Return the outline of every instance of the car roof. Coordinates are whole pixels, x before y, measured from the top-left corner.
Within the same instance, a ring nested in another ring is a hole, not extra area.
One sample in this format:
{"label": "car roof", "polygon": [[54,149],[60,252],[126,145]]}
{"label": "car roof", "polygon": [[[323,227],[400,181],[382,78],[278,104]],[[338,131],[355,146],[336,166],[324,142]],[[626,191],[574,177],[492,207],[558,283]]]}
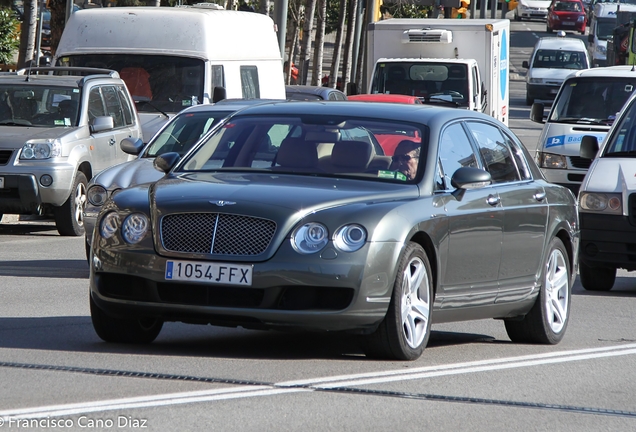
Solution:
{"label": "car roof", "polygon": [[[95,79],[103,79],[116,80],[123,83],[117,71],[97,68],[59,67],[34,67],[32,68],[24,68],[17,71],[0,74],[0,83],[10,84],[17,82],[30,83],[36,85],[59,86],[77,87],[81,86],[87,81]],[[59,75],[49,74],[49,72],[67,72],[67,75]]]}
{"label": "car roof", "polygon": [[[536,45],[536,49],[544,49],[567,50],[573,50],[586,51],[587,49],[585,44],[582,40],[574,38],[562,37],[544,37],[538,40]],[[571,1],[573,0],[566,0]]]}
{"label": "car roof", "polygon": [[180,113],[188,112],[189,113],[207,112],[224,111],[237,111],[246,107],[273,102],[281,102],[284,100],[272,99],[225,99],[213,104],[201,104],[183,109]]}
{"label": "car roof", "polygon": [[620,66],[600,67],[594,68],[581,70],[576,72],[571,75],[571,77],[630,77],[636,78],[636,71],[633,66],[619,65]]}
{"label": "car roof", "polygon": [[444,122],[460,118],[464,119],[471,118],[494,121],[492,117],[482,113],[455,108],[440,107],[421,104],[392,104],[374,103],[351,101],[295,101],[289,102],[264,104],[247,108],[236,114],[233,118],[252,115],[323,115],[350,118],[373,118],[385,121],[411,122],[418,123]]}

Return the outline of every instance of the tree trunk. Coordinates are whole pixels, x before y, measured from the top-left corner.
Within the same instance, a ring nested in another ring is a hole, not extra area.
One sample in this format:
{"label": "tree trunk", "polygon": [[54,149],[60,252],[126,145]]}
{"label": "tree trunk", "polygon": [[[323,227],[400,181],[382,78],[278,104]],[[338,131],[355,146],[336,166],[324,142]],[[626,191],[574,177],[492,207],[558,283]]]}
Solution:
{"label": "tree trunk", "polygon": [[51,55],[54,56],[66,23],[66,0],[49,0],[48,2],[51,15],[50,27],[51,29]]}
{"label": "tree trunk", "polygon": [[342,48],[342,41],[345,25],[346,6],[348,2],[345,0],[340,1],[339,17],[336,38],[334,49],[333,58],[331,66],[328,86],[331,88],[337,88],[337,84]]}
{"label": "tree trunk", "polygon": [[314,57],[312,75],[311,85],[318,86],[322,85],[323,56],[324,54],[324,43],[326,23],[326,12],[327,0],[318,0],[318,5],[316,29],[316,34],[314,46]]}
{"label": "tree trunk", "polygon": [[24,8],[24,12],[23,21],[21,25],[21,31],[19,52],[17,68],[22,68],[31,64],[36,67],[39,59],[39,53],[35,53],[37,22],[37,0],[25,0],[23,4]]}
{"label": "tree trunk", "polygon": [[308,77],[310,57],[311,53],[312,34],[316,4],[316,0],[307,0],[305,8],[305,13],[303,29],[303,38],[300,52],[299,71],[299,84],[306,85]]}
{"label": "tree trunk", "polygon": [[351,80],[352,62],[356,60],[352,60],[354,38],[357,14],[358,0],[349,0],[346,29],[346,34],[343,61],[343,72],[342,87],[343,91],[346,91],[347,85]]}

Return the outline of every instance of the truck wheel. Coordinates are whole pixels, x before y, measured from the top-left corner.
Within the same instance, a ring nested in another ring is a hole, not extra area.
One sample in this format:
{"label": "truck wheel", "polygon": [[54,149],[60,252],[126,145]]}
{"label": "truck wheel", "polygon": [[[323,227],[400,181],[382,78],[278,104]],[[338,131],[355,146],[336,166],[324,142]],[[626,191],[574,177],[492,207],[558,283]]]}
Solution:
{"label": "truck wheel", "polygon": [[555,238],[551,241],[548,254],[543,266],[541,287],[534,305],[528,314],[522,319],[510,319],[504,321],[507,334],[513,342],[526,343],[557,344],[563,337],[569,321],[571,294],[570,264],[566,250],[560,238]]}
{"label": "truck wheel", "polygon": [[83,214],[87,199],[86,191],[87,185],[87,180],[84,174],[80,171],[78,171],[74,180],[70,195],[66,202],[59,207],[54,207],[54,213],[56,226],[60,235],[65,236],[79,236],[84,235],[85,230],[83,220]]}
{"label": "truck wheel", "polygon": [[409,242],[406,247],[401,257],[397,271],[390,304],[386,315],[376,331],[365,339],[364,350],[368,357],[404,360],[414,360],[420,357],[428,342],[430,336],[433,301],[433,287],[432,274],[428,258],[424,250],[418,243]]}
{"label": "truck wheel", "polygon": [[591,267],[579,261],[579,274],[582,286],[589,291],[607,291],[611,290],[615,282],[616,272],[616,268],[595,267]]}
{"label": "truck wheel", "polygon": [[107,342],[118,343],[141,344],[145,344],[153,342],[159,334],[163,326],[163,322],[155,318],[121,319],[112,317],[107,314],[96,305],[89,293],[90,301],[90,309],[92,324],[98,336],[103,340]]}

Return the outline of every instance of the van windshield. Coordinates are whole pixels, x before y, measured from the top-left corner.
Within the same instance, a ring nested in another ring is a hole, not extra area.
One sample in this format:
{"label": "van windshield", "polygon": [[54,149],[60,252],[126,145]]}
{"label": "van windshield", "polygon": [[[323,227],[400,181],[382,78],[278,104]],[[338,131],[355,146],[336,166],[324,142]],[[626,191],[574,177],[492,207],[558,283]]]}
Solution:
{"label": "van windshield", "polygon": [[609,36],[612,36],[613,29],[617,26],[615,18],[601,18],[603,19],[598,19],[595,28],[595,34],[599,40],[607,40]]}
{"label": "van windshield", "polygon": [[116,70],[127,86],[135,102],[138,112],[155,113],[159,111],[170,113],[175,113],[190,105],[203,102],[204,60],[182,57],[159,55],[117,54],[86,54],[82,55],[68,55],[57,60],[60,66],[95,67]]}
{"label": "van windshield", "polygon": [[568,69],[586,69],[589,67],[584,52],[580,51],[557,50],[547,49],[538,49],[532,65],[533,68],[545,68]]}
{"label": "van windshield", "polygon": [[603,124],[611,124],[636,86],[636,77],[590,77],[588,78],[575,78],[567,80],[563,85],[561,93],[555,103],[548,121],[569,123],[587,122]]}
{"label": "van windshield", "polygon": [[636,158],[636,104],[632,103],[626,110],[617,127],[615,128],[610,140],[603,153],[602,157],[632,157]]}

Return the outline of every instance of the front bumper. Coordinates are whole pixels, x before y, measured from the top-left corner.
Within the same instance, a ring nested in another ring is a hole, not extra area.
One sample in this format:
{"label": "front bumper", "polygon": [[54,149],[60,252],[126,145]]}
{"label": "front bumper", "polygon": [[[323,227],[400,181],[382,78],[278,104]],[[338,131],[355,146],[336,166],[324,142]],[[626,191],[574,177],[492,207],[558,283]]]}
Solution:
{"label": "front bumper", "polygon": [[545,21],[547,18],[547,11],[529,10],[518,10],[518,16],[524,19],[534,19],[541,20]]}
{"label": "front bumper", "polygon": [[566,169],[556,169],[540,168],[548,181],[568,188],[577,196],[581,185],[587,171],[588,170]]}
{"label": "front bumper", "polygon": [[548,84],[532,84],[526,83],[526,91],[529,99],[550,100],[554,100],[560,88],[561,84],[556,85]]}
{"label": "front bumper", "polygon": [[621,268],[632,271],[636,269],[636,221],[631,222],[629,217],[614,215],[603,215],[581,212],[579,213],[581,233],[579,261],[591,267]]}
{"label": "front bumper", "polygon": [[553,21],[551,24],[551,29],[556,30],[573,31],[584,32],[586,28],[585,22],[571,21]]}
{"label": "front bumper", "polygon": [[298,328],[328,331],[348,330],[362,332],[372,332],[385,316],[390,301],[397,263],[403,244],[395,242],[367,243],[361,250],[351,253],[337,252],[330,244],[322,252],[311,255],[301,255],[295,252],[288,241],[284,242],[272,258],[264,262],[232,261],[241,264],[253,264],[253,278],[251,287],[165,280],[167,258],[158,255],[152,250],[128,250],[123,246],[105,249],[100,248],[101,238],[95,237],[90,273],[90,289],[93,300],[102,309],[113,316],[126,317],[157,317],[166,321],[238,326],[249,328]]}

